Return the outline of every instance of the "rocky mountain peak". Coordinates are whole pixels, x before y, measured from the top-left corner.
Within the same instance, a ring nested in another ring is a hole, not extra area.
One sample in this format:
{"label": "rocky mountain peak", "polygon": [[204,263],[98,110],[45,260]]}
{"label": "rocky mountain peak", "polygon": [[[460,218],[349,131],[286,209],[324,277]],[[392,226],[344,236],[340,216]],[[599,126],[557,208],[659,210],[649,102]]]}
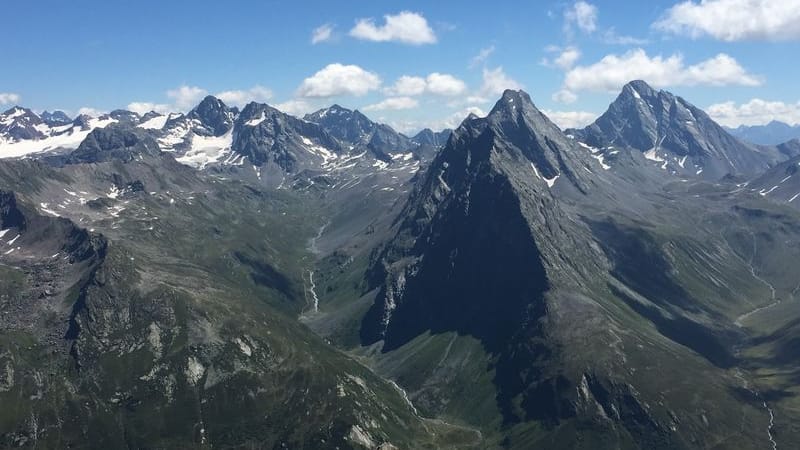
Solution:
{"label": "rocky mountain peak", "polygon": [[233,125],[234,114],[228,106],[219,99],[210,95],[204,98],[189,114],[190,118],[199,120],[204,125],[216,136],[222,135],[229,131]]}
{"label": "rocky mountain peak", "polygon": [[52,112],[44,111],[41,115],[42,120],[50,126],[59,126],[66,125],[72,122],[72,120],[64,111],[56,110]]}

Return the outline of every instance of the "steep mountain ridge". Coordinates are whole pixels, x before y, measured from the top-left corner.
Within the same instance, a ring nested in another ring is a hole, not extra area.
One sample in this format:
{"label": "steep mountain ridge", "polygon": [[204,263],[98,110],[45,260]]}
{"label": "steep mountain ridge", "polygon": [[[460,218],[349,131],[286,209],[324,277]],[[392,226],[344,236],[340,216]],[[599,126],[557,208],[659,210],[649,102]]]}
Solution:
{"label": "steep mountain ridge", "polygon": [[683,176],[698,176],[710,180],[717,180],[727,175],[738,175],[751,176],[764,171],[783,158],[774,149],[758,147],[744,143],[733,137],[701,110],[683,99],[665,91],[656,91],[643,81],[632,81],[624,86],[620,94],[603,114],[592,124],[581,130],[572,129],[564,131],[590,146],[604,149],[626,147],[641,151],[647,159],[657,162],[666,171]]}

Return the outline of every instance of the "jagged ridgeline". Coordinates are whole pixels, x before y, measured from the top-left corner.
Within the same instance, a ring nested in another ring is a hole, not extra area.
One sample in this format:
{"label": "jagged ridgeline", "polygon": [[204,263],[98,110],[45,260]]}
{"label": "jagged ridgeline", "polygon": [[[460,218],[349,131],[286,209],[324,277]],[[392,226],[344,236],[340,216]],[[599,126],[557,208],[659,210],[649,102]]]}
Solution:
{"label": "jagged ridgeline", "polygon": [[423,130],[411,138],[356,111],[333,105],[299,119],[261,102],[234,109],[211,95],[186,114],[115,112],[95,118],[12,108],[0,115],[0,443],[0,447],[389,449],[674,448],[790,448],[799,441],[796,344],[800,331],[796,261],[800,251],[796,142],[760,146],[739,140],[686,100],[638,81],[627,84],[607,112],[583,130],[561,130],[521,91],[506,91],[486,117],[468,116],[455,130]]}

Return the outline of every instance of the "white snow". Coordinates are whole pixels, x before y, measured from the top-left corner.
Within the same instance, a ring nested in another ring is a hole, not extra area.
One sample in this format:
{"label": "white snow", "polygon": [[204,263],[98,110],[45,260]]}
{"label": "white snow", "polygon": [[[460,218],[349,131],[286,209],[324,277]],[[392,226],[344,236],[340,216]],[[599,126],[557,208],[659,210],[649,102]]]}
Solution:
{"label": "white snow", "polygon": [[636,89],[632,87],[632,94],[633,94],[635,98],[641,100],[641,96],[640,95]]}
{"label": "white snow", "polygon": [[230,154],[233,140],[233,128],[220,137],[192,135],[191,147],[184,155],[176,158],[178,162],[195,168],[202,169],[210,164],[218,162]]}
{"label": "white snow", "polygon": [[252,119],[246,122],[245,125],[252,126],[256,126],[263,122],[266,118],[265,112],[262,111],[260,116]]}
{"label": "white snow", "polygon": [[611,166],[605,163],[604,159],[604,155],[600,154],[592,154],[590,156],[598,161],[603,169],[607,170],[611,169]]}
{"label": "white snow", "polygon": [[401,153],[393,155],[390,157],[394,160],[402,159],[404,161],[408,161],[413,158],[413,153],[408,152],[410,153]]}
{"label": "white snow", "polygon": [[14,237],[14,238],[7,242],[8,245],[13,245],[16,241],[21,235],[19,234]]}
{"label": "white snow", "polygon": [[548,186],[548,188],[552,188],[556,181],[559,177],[561,175],[556,175],[552,178],[549,179],[542,176],[532,161],[530,164],[536,176],[540,179],[544,181],[545,181]]}
{"label": "white snow", "polygon": [[315,145],[308,137],[302,136],[301,138],[303,143],[308,151],[322,158],[323,162],[322,163],[323,167],[327,167],[332,161],[337,159],[338,155],[330,150],[324,147],[319,145]]}
{"label": "white snow", "polygon": [[119,196],[120,192],[120,191],[116,186],[112,185],[109,191],[106,195],[108,198],[115,199]]}
{"label": "white snow", "polygon": [[50,129],[52,134],[43,139],[35,140],[10,141],[0,138],[0,158],[10,158],[19,157],[31,154],[45,152],[61,148],[66,149],[72,149],[77,148],[93,129],[105,127],[118,121],[112,118],[106,118],[104,119],[90,119],[88,123],[88,129],[84,130],[77,126],[68,125],[64,127],[58,127]]}
{"label": "white snow", "polygon": [[678,164],[679,164],[681,168],[684,168],[684,165],[688,156],[684,156],[679,160]]}
{"label": "white snow", "polygon": [[788,201],[791,202],[792,202],[800,196],[800,193],[799,193],[795,195]]}
{"label": "white snow", "polygon": [[40,208],[43,212],[47,213],[56,217],[60,217],[60,215],[54,211],[50,209],[49,208],[49,204],[47,203],[40,203]]}
{"label": "white snow", "polygon": [[766,191],[762,189],[759,193],[761,196],[765,196],[769,194],[779,187],[777,184],[770,189]]}
{"label": "white snow", "polygon": [[5,230],[0,230],[0,238],[1,238],[10,230],[8,229],[3,229]]}
{"label": "white snow", "polygon": [[788,176],[781,180],[780,184],[782,184],[788,180],[793,176],[791,175]]}
{"label": "white snow", "polygon": [[658,155],[655,148],[651,148],[651,149],[643,153],[646,159],[657,162],[665,162],[665,160]]}
{"label": "white snow", "polygon": [[157,116],[150,119],[138,125],[139,128],[148,129],[162,129],[165,125],[169,117],[165,115],[160,115],[162,116]]}

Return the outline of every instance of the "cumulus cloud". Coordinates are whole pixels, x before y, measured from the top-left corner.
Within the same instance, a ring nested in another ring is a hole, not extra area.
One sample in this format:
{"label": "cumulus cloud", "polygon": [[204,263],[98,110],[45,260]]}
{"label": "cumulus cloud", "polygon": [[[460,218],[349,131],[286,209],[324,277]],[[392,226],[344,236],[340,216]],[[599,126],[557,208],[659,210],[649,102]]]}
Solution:
{"label": "cumulus cloud", "polygon": [[141,115],[145,114],[149,112],[154,111],[161,114],[165,114],[170,112],[175,109],[167,104],[160,104],[149,102],[132,102],[127,105],[127,110],[134,112]]}
{"label": "cumulus cloud", "polygon": [[323,24],[312,31],[311,43],[315,44],[328,41],[332,39],[333,33],[333,25],[329,24]]}
{"label": "cumulus cloud", "polygon": [[177,88],[167,91],[167,97],[172,100],[176,109],[181,111],[185,111],[190,109],[197,105],[203,97],[207,96],[207,91],[201,88],[194,86],[183,85]]}
{"label": "cumulus cloud", "polygon": [[482,76],[483,80],[479,93],[480,96],[485,97],[498,97],[505,89],[521,89],[522,85],[518,82],[507,75],[501,65],[493,69],[484,68]]}
{"label": "cumulus cloud", "polygon": [[564,12],[565,29],[570,32],[573,26],[577,26],[582,32],[591,33],[595,31],[597,27],[597,22],[598,10],[596,6],[584,1],[577,1]]}
{"label": "cumulus cloud", "polygon": [[87,115],[93,117],[98,117],[105,114],[107,112],[106,111],[98,109],[91,107],[82,107],[78,109],[78,115]]}
{"label": "cumulus cloud", "polygon": [[649,57],[643,49],[635,49],[621,55],[610,54],[593,64],[585,66],[577,66],[566,72],[563,89],[572,93],[583,91],[617,92],[626,83],[635,79],[642,79],[656,87],[679,86],[725,86],[729,85],[756,86],[761,84],[760,78],[747,72],[736,60],[727,54],[721,53],[714,57],[693,65],[686,65],[681,54],[675,54],[665,58],[661,55]]}
{"label": "cumulus cloud", "polygon": [[252,101],[264,103],[271,99],[273,95],[271,90],[259,85],[256,85],[246,90],[229,90],[220,92],[214,95],[228,105],[237,106],[242,106]]}
{"label": "cumulus cloud", "polygon": [[548,47],[546,51],[553,53],[557,52],[559,54],[553,58],[545,58],[542,60],[542,64],[548,67],[556,67],[563,70],[567,70],[574,66],[581,55],[580,50],[576,47],[570,46],[562,49],[558,47]]}
{"label": "cumulus cloud", "polygon": [[416,108],[419,104],[416,99],[409,97],[389,97],[377,103],[365,106],[362,110],[366,111],[400,110]]}
{"label": "cumulus cloud", "polygon": [[356,65],[346,65],[335,63],[328,65],[303,81],[297,91],[298,95],[302,97],[328,97],[344,95],[362,96],[379,88],[381,84],[381,79],[377,74],[367,71]]}
{"label": "cumulus cloud", "polygon": [[312,112],[318,109],[319,107],[303,99],[292,99],[273,105],[275,108],[285,113],[299,117]]}
{"label": "cumulus cloud", "polygon": [[444,96],[454,96],[463,94],[467,91],[467,87],[466,83],[450,74],[445,74],[434,72],[425,77],[403,75],[391,86],[385,89],[385,92],[390,95],[401,96],[415,96],[427,93]]}
{"label": "cumulus cloud", "polygon": [[652,25],[655,29],[669,33],[697,38],[703,36],[707,36],[724,41],[757,40],[795,40],[800,38],[800,1],[796,0],[702,0],[698,3],[691,1],[684,1],[668,9],[662,18]]}
{"label": "cumulus cloud", "polygon": [[21,101],[21,96],[15,93],[4,92],[0,92],[0,105],[13,104],[17,104]]}
{"label": "cumulus cloud", "polygon": [[553,94],[551,97],[553,101],[566,104],[574,103],[578,98],[576,94],[570,91],[565,89],[561,89]]}
{"label": "cumulus cloud", "polygon": [[711,105],[705,110],[717,122],[730,127],[735,127],[741,125],[764,125],[774,120],[784,122],[791,125],[800,124],[800,102],[794,103],[787,103],[779,101],[769,101],[756,98],[742,104],[737,104],[731,101]]}
{"label": "cumulus cloud", "polygon": [[449,128],[454,129],[458,127],[468,115],[473,114],[480,117],[484,117],[487,113],[479,107],[475,106],[470,106],[453,113],[438,123],[440,125],[433,129]]}
{"label": "cumulus cloud", "polygon": [[391,41],[415,45],[430,44],[437,42],[436,35],[424,17],[420,14],[408,11],[403,11],[395,15],[384,15],[385,24],[376,25],[374,19],[368,18],[358,20],[353,28],[349,31],[350,36],[360,39],[377,42],[387,42]]}
{"label": "cumulus cloud", "polygon": [[465,83],[461,80],[451,75],[438,73],[434,72],[427,76],[427,86],[426,90],[432,94],[448,96],[460,95],[465,92],[467,88]]}
{"label": "cumulus cloud", "polygon": [[562,129],[573,128],[581,128],[593,122],[598,116],[594,113],[583,111],[565,111],[543,110],[542,112],[552,121]]}
{"label": "cumulus cloud", "polygon": [[474,68],[484,64],[495,50],[494,44],[489,46],[481,49],[471,60],[469,66],[470,68]]}
{"label": "cumulus cloud", "polygon": [[427,87],[427,82],[425,78],[416,76],[409,76],[405,75],[398,78],[394,84],[390,87],[386,88],[386,93],[391,95],[410,96],[414,96],[423,94]]}

